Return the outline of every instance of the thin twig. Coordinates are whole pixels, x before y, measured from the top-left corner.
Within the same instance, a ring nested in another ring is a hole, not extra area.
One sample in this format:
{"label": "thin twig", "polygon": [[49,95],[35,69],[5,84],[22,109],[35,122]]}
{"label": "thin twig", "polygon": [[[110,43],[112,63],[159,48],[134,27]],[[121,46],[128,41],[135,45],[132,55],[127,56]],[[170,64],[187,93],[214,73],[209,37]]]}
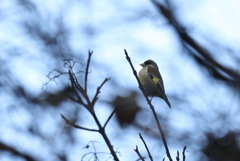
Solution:
{"label": "thin twig", "polygon": [[133,73],[137,80],[139,85],[140,90],[141,90],[145,97],[149,105],[151,110],[152,110],[154,117],[157,123],[160,134],[162,138],[163,143],[166,151],[167,157],[168,157],[170,161],[173,161],[170,154],[168,146],[166,140],[165,135],[163,131],[158,118],[155,110],[153,105],[152,105],[150,100],[146,94],[146,92],[145,92],[143,87],[137,75],[137,73],[132,64],[130,57],[128,55],[127,51],[124,49],[126,57],[126,58],[128,61],[133,71]]}
{"label": "thin twig", "polygon": [[98,94],[99,94],[102,87],[106,82],[110,80],[110,78],[106,78],[102,83],[97,89],[94,97],[92,101],[93,106],[94,105],[98,98]]}
{"label": "thin twig", "polygon": [[72,97],[71,95],[67,94],[67,97],[74,102],[81,104],[83,103],[78,100]]}
{"label": "thin twig", "polygon": [[88,58],[86,67],[85,76],[85,84],[84,88],[87,95],[87,84],[88,72],[90,63],[91,57],[93,53],[94,52],[89,50],[88,55],[89,55]]}
{"label": "thin twig", "polygon": [[82,95],[84,97],[88,104],[90,104],[90,101],[88,96],[86,92],[81,85],[80,85],[76,76],[73,72],[72,74],[72,78],[73,77],[75,81],[74,80],[75,84],[75,85],[78,90]]}
{"label": "thin twig", "polygon": [[184,146],[182,154],[183,154],[183,161],[185,161],[186,158],[185,153],[187,146]]}
{"label": "thin twig", "polygon": [[[49,82],[53,81],[57,84],[58,84],[56,80],[55,79],[60,77],[61,75],[68,74],[68,72],[62,72],[58,70],[55,69],[53,70],[52,71],[48,73],[47,77],[49,80],[45,83],[43,84],[42,89],[49,84]],[[57,74],[52,77],[50,76],[53,72],[57,72],[59,74]]]}
{"label": "thin twig", "polygon": [[147,145],[141,134],[139,133],[140,138],[143,142],[146,149],[148,153],[150,160],[153,161],[153,159]]}
{"label": "thin twig", "polygon": [[99,130],[86,128],[75,124],[71,122],[67,119],[66,119],[64,115],[61,114],[61,116],[66,122],[68,124],[74,127],[75,128],[82,129],[83,130],[95,132],[99,132]]}
{"label": "thin twig", "polygon": [[108,118],[103,127],[105,129],[106,126],[116,111],[116,110],[115,108]]}
{"label": "thin twig", "polygon": [[83,105],[85,105],[81,98],[78,94],[76,90],[77,86],[76,88],[76,82],[75,84],[76,81],[73,76],[73,74],[69,68],[68,74],[69,73],[70,80],[71,82],[72,88],[74,91],[77,97],[79,103]]}
{"label": "thin twig", "polygon": [[179,155],[179,151],[177,151],[177,153],[176,160],[179,161],[180,161]]}
{"label": "thin twig", "polygon": [[138,146],[136,146],[136,149],[132,149],[138,154],[139,158],[138,160],[140,160],[145,161],[144,157],[142,157],[138,149]]}

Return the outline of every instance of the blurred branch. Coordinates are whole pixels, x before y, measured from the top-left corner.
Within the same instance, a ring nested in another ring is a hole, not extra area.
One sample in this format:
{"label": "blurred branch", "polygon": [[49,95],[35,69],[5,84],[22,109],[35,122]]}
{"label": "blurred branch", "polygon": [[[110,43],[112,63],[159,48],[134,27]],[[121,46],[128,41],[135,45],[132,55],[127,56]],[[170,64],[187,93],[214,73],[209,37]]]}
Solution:
{"label": "blurred branch", "polygon": [[139,77],[138,79],[137,73],[132,64],[130,57],[129,57],[127,52],[124,48],[125,56],[126,54],[126,59],[127,59],[133,71],[133,73],[139,85],[140,90],[141,90],[145,97],[149,106],[150,106],[150,108],[152,111],[155,119],[157,123],[160,134],[162,138],[163,143],[166,151],[167,157],[168,157],[170,161],[172,161],[172,160],[169,150],[166,140],[165,135],[160,124],[160,122],[158,118],[155,110],[153,105],[152,105],[150,100],[147,96],[141,83],[140,82]]}
{"label": "blurred branch", "polygon": [[143,142],[146,149],[148,153],[150,160],[153,161],[153,159],[147,145],[141,134],[139,133],[140,138]]}
{"label": "blurred branch", "polygon": [[177,17],[174,13],[172,8],[173,8],[169,0],[165,0],[166,4],[167,5],[164,5],[159,2],[155,0],[152,0],[153,3],[159,11],[168,21],[173,27],[180,38],[182,40],[182,44],[184,47],[199,64],[200,65],[208,69],[208,70],[216,80],[217,79],[227,82],[229,86],[234,88],[232,89],[237,89],[234,87],[236,87],[240,88],[240,73],[217,62],[212,56],[213,54],[205,48],[200,45],[185,31],[187,31],[185,27],[178,21]]}
{"label": "blurred branch", "polygon": [[135,147],[137,148],[133,150],[138,154],[139,158],[138,160],[146,161],[145,160],[145,158],[141,156],[141,155],[138,149],[138,146]]}
{"label": "blurred branch", "polygon": [[25,159],[27,161],[36,161],[36,159],[35,159],[31,156],[27,155],[29,154],[25,154],[21,152],[20,152],[15,148],[5,144],[1,142],[0,143],[0,151],[6,151],[12,153],[12,154]]}

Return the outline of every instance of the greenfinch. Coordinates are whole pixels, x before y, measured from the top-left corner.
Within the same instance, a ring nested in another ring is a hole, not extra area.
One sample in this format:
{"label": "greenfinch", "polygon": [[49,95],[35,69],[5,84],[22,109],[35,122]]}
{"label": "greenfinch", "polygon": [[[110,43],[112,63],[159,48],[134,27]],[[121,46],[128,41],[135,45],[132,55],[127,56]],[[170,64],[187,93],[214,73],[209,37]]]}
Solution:
{"label": "greenfinch", "polygon": [[138,76],[140,81],[144,88],[145,93],[146,91],[147,96],[156,96],[162,98],[168,105],[170,109],[171,107],[171,105],[165,93],[164,85],[160,72],[159,72],[157,64],[152,60],[146,60],[144,63],[140,64],[143,67],[139,72]]}

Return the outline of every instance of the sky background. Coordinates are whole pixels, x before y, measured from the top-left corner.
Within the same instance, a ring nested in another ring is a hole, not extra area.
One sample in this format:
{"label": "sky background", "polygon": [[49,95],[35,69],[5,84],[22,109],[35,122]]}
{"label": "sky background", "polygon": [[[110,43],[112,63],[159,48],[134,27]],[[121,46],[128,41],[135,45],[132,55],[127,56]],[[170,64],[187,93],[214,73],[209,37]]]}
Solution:
{"label": "sky background", "polygon": [[[181,151],[186,144],[188,148],[186,155],[193,160],[206,160],[206,156],[200,150],[207,145],[206,138],[206,133],[212,133],[219,138],[231,131],[239,132],[239,102],[239,92],[234,92],[222,82],[214,80],[206,70],[196,65],[195,61],[191,59],[179,40],[174,29],[158,11],[151,1],[145,0],[130,0],[120,1],[112,0],[92,1],[62,0],[46,1],[28,0],[15,1],[1,0],[0,5],[0,59],[1,63],[0,122],[0,141],[12,146],[24,153],[28,153],[41,160],[58,160],[54,154],[66,153],[69,161],[79,160],[85,154],[93,149],[82,149],[89,141],[96,141],[95,146],[103,152],[108,152],[106,145],[99,134],[75,129],[71,129],[72,140],[64,135],[67,128],[60,114],[71,117],[77,108],[78,123],[85,127],[97,127],[85,109],[79,107],[69,100],[62,102],[57,108],[45,103],[35,104],[29,100],[23,98],[16,93],[17,86],[22,88],[25,93],[33,98],[44,97],[44,93],[52,93],[60,91],[70,83],[66,75],[61,76],[57,81],[48,83],[46,87],[42,85],[48,81],[47,74],[53,70],[68,71],[63,66],[62,59],[71,58],[82,63],[76,65],[76,70],[83,70],[86,64],[88,51],[93,49],[89,78],[89,94],[93,96],[96,89],[107,76],[112,78],[102,89],[100,95],[100,100],[95,110],[102,124],[112,111],[112,106],[106,102],[113,100],[117,96],[126,96],[133,90],[139,92],[137,82],[125,57],[124,49],[126,49],[137,72],[141,69],[140,63],[148,59],[154,60],[158,65],[164,82],[166,93],[173,108],[169,110],[163,100],[154,97],[153,102],[167,135],[167,139],[171,153],[174,159],[177,149]],[[239,8],[240,2],[233,0],[213,0],[195,1],[186,0],[182,1],[170,1],[173,5],[173,11],[184,25],[193,38],[212,53],[212,57],[222,64],[239,72],[240,57],[239,42],[240,44],[239,21],[240,17]],[[131,125],[126,128],[121,128],[117,122],[115,115],[107,127],[107,133],[116,149],[121,151],[120,160],[137,160],[137,156],[133,150],[137,144],[143,155],[147,156],[141,141],[138,136],[139,132],[144,132]],[[137,98],[138,105],[145,111],[137,115],[138,123],[144,126],[155,127],[145,99],[140,93]],[[146,134],[145,137],[155,159],[161,161],[165,154],[161,140]],[[23,159],[15,157],[8,153],[1,152],[0,159],[4,161],[17,160],[22,161]],[[39,135],[28,134],[30,128],[37,130]],[[103,160],[110,156],[105,154],[99,154]],[[185,134],[188,134],[186,139],[182,139]],[[48,43],[42,41],[48,38]]]}

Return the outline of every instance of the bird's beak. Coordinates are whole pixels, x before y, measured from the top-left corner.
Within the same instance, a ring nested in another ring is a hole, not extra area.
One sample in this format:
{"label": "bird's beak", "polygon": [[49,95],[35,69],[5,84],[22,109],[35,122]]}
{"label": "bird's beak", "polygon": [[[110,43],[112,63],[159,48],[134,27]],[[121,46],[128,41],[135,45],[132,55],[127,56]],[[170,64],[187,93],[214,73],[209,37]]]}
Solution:
{"label": "bird's beak", "polygon": [[143,63],[138,65],[140,65],[140,66],[144,67],[146,65]]}

